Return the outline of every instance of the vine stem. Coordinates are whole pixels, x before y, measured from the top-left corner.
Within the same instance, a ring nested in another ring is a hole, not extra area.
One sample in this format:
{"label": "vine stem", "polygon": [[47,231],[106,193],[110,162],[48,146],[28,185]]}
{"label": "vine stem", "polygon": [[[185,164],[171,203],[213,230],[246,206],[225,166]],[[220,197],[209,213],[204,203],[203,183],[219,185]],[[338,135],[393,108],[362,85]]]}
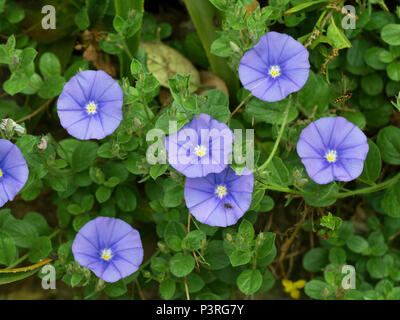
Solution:
{"label": "vine stem", "polygon": [[274,156],[276,152],[286,126],[288,116],[291,103],[291,96],[290,96],[283,115],[282,123],[277,139],[274,144],[273,148],[268,158],[267,159],[256,171],[261,171],[266,168]]}
{"label": "vine stem", "polygon": [[41,112],[42,111],[46,109],[54,99],[55,98],[50,98],[52,99],[49,99],[37,109],[30,114],[24,117],[17,120],[16,123],[20,123],[30,119]]}
{"label": "vine stem", "polygon": [[229,123],[234,114],[238,112],[237,111],[245,104],[248,99],[252,97],[252,95],[250,92],[249,95],[243,100],[242,101],[234,110],[230,115],[228,119],[227,119],[225,123]]}
{"label": "vine stem", "polygon": [[398,174],[391,178],[379,184],[370,187],[358,189],[351,191],[339,193],[337,195],[338,198],[344,198],[346,197],[355,195],[360,194],[370,193],[378,191],[385,189],[389,187],[400,179],[400,173],[398,173]]}

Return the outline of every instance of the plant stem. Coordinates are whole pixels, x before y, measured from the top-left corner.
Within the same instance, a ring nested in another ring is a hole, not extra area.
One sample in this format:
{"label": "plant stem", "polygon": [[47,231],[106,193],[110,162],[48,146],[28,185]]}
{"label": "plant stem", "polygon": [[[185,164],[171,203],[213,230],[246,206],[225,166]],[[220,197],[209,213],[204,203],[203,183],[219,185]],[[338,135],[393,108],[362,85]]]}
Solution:
{"label": "plant stem", "polygon": [[238,88],[238,83],[237,78],[233,71],[229,67],[226,59],[213,55],[210,50],[211,45],[216,38],[216,29],[213,22],[215,9],[209,0],[184,0],[186,7],[195,26],[203,47],[205,51],[213,72],[225,81],[229,89],[231,101],[237,100],[235,94]]}
{"label": "plant stem", "polygon": [[[130,75],[130,65],[132,58],[136,56],[139,48],[140,39],[141,31],[141,27],[138,32],[131,37],[127,39],[125,39],[123,44],[124,48],[124,52],[119,55],[120,65],[120,71],[121,75],[126,77]],[[133,9],[139,13],[143,13],[144,9],[144,0],[114,0],[115,13],[125,19],[127,19],[129,11]]]}
{"label": "plant stem", "polygon": [[400,179],[400,173],[398,173],[398,174],[391,178],[379,184],[370,187],[358,189],[346,192],[338,193],[337,196],[339,198],[344,198],[346,197],[355,195],[360,194],[370,193],[378,191],[385,189],[389,187],[395,183]]}
{"label": "plant stem", "polygon": [[273,148],[268,158],[256,171],[261,171],[267,167],[267,166],[274,156],[276,152],[281,139],[285,128],[288,116],[291,103],[291,96],[290,96],[283,115],[282,123],[277,139],[274,144]]}
{"label": "plant stem", "polygon": [[154,257],[158,256],[159,253],[160,255],[160,251],[158,248],[155,253],[144,263],[139,267],[139,270],[143,270],[151,261]]}
{"label": "plant stem", "polygon": [[249,95],[244,99],[243,100],[234,110],[230,115],[226,122],[224,123],[229,123],[234,114],[241,108],[248,99],[252,97],[252,95],[250,92]]}
{"label": "plant stem", "polygon": [[41,112],[42,111],[46,109],[54,99],[55,98],[50,98],[52,99],[49,99],[37,109],[30,114],[22,118],[17,120],[16,123],[20,123],[30,119]]}

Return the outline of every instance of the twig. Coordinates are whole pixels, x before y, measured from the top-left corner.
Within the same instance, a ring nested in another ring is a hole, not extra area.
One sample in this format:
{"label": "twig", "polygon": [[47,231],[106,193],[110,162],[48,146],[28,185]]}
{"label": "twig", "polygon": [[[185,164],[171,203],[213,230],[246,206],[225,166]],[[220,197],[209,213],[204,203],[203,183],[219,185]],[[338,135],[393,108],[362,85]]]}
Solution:
{"label": "twig", "polygon": [[54,99],[55,98],[50,98],[52,99],[49,99],[37,109],[30,114],[22,118],[17,120],[16,123],[20,123],[30,119],[39,113],[47,108]]}
{"label": "twig", "polygon": [[228,119],[227,119],[225,123],[229,123],[234,114],[238,111],[249,98],[252,97],[252,94],[250,93],[234,110],[230,115]]}
{"label": "twig", "polygon": [[186,299],[189,300],[190,300],[189,290],[188,289],[187,278],[185,275],[184,280],[185,285]]}
{"label": "twig", "polygon": [[135,279],[135,283],[138,289],[139,297],[140,295],[141,300],[146,300],[141,287],[138,280],[139,279]]}
{"label": "twig", "polygon": [[260,166],[257,170],[257,171],[261,171],[266,168],[269,163],[272,159],[276,152],[280,141],[282,137],[285,126],[286,128],[287,120],[291,103],[291,96],[290,96],[283,115],[282,123],[277,139],[274,144],[273,148],[268,158],[265,163]]}

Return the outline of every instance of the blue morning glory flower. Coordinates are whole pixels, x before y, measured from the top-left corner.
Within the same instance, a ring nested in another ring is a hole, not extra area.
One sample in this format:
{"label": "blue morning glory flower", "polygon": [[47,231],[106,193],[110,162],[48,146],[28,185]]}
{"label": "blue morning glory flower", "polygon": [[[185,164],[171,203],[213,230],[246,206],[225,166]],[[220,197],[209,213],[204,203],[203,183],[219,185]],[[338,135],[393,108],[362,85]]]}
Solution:
{"label": "blue morning glory flower", "polygon": [[72,246],[72,250],[75,260],[82,266],[86,267],[92,271],[100,278],[107,282],[115,282],[137,271],[143,260],[143,249],[139,232],[122,220],[108,217],[99,217],[90,221],[81,228],[77,234]]}
{"label": "blue morning glory flower", "polygon": [[298,91],[302,88],[308,79],[310,66],[308,58],[309,54],[306,48],[299,42],[288,35],[275,32],[269,32],[262,36],[254,47],[245,53],[240,62],[239,69],[239,77],[245,89],[251,91],[252,95],[264,101],[270,102],[284,100],[290,93]]}
{"label": "blue morning glory flower", "polygon": [[252,195],[254,183],[254,177],[252,172],[245,168],[240,176],[230,167],[228,167],[220,173],[211,173],[205,177],[193,178],[187,178],[184,189],[184,195],[185,201],[190,213],[200,222],[212,226],[217,226],[224,227],[235,224],[244,214],[250,206],[252,199]]}
{"label": "blue morning glory flower", "polygon": [[0,139],[0,208],[8,201],[12,201],[16,195],[23,187],[27,181],[29,174],[29,170],[26,162],[21,152],[18,147],[9,141],[4,139]]}
{"label": "blue morning glory flower", "polygon": [[123,92],[118,83],[113,78],[103,71],[98,71],[88,70],[80,72],[69,80],[65,85],[62,92],[59,97],[57,105],[57,110],[62,126],[67,130],[70,135],[82,140],[93,139],[101,139],[113,133],[119,125],[122,119]]}
{"label": "blue morning glory flower", "polygon": [[229,155],[232,151],[232,143],[234,139],[233,133],[227,125],[216,120],[207,114],[200,114],[199,117],[195,116],[193,120],[184,126],[177,132],[166,137],[165,144],[168,156],[168,162],[177,170],[188,177],[202,177],[212,173],[218,173],[225,169],[230,161]]}
{"label": "blue morning glory flower", "polygon": [[356,126],[342,117],[325,117],[311,123],[302,130],[297,146],[297,152],[302,161],[310,178],[318,184],[326,184],[335,180],[342,181],[350,181],[355,179],[362,173],[364,164],[369,148],[365,134]]}

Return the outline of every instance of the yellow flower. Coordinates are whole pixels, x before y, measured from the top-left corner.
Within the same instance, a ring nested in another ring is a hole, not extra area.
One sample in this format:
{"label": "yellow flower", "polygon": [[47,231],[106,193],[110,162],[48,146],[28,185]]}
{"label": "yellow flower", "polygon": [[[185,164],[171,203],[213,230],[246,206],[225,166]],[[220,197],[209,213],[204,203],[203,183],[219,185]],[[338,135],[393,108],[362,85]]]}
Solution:
{"label": "yellow flower", "polygon": [[295,299],[299,299],[300,297],[300,293],[299,289],[301,289],[306,285],[306,281],[302,279],[295,282],[290,281],[292,280],[283,279],[282,282],[283,288],[284,286],[284,291],[290,294],[291,298]]}

